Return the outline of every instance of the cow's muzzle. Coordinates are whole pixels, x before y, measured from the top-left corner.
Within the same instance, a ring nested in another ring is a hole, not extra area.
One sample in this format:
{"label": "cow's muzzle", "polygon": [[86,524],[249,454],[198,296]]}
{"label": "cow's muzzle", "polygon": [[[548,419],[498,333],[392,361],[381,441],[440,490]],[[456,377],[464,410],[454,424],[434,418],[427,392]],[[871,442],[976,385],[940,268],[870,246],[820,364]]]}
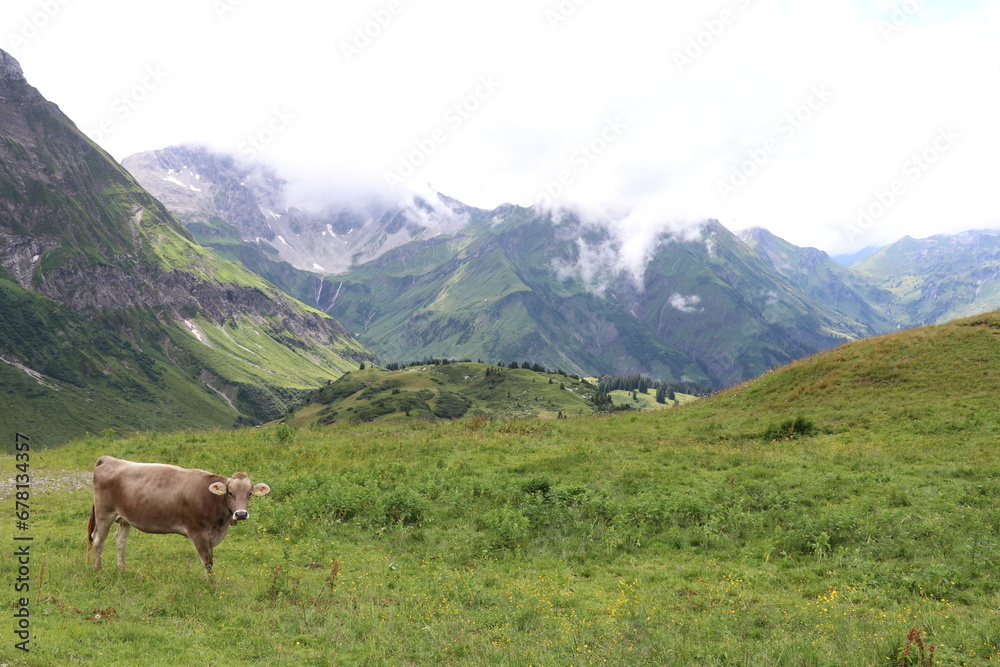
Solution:
{"label": "cow's muzzle", "polygon": [[250,516],[247,510],[238,510],[234,512],[233,519],[237,521],[246,519]]}

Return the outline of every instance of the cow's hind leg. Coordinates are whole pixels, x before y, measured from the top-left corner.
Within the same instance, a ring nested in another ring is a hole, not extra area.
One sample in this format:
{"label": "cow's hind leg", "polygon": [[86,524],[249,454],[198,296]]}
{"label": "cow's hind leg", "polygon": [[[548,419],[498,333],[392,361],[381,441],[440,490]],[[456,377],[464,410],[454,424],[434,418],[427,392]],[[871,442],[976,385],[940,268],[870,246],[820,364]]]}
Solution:
{"label": "cow's hind leg", "polygon": [[131,527],[131,525],[120,520],[117,530],[116,535],[118,562],[118,567],[123,570],[125,569],[125,552]]}
{"label": "cow's hind leg", "polygon": [[99,572],[102,568],[102,555],[105,543],[107,537],[111,526],[114,521],[114,515],[102,513],[98,514],[95,510],[94,524],[94,528],[91,534],[91,539],[93,543],[94,565],[94,570]]}

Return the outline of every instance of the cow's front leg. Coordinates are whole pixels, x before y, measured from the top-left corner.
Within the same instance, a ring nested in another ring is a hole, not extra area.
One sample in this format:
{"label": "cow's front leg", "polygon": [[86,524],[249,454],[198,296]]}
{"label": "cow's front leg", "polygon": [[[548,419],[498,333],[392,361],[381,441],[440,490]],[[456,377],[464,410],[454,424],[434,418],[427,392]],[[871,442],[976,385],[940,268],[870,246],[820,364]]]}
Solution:
{"label": "cow's front leg", "polygon": [[190,538],[196,548],[202,563],[204,565],[206,580],[211,583],[214,583],[213,562],[213,548],[209,539],[204,536],[195,536]]}
{"label": "cow's front leg", "polygon": [[118,565],[119,569],[125,570],[125,552],[129,536],[131,524],[119,522],[116,534]]}

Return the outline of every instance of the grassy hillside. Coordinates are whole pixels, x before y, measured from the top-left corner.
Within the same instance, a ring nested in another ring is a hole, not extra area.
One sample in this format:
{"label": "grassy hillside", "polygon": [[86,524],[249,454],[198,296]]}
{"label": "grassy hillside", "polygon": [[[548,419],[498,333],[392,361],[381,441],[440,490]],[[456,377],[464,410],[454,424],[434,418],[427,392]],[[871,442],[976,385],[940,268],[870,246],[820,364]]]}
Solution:
{"label": "grassy hillside", "polygon": [[[283,425],[232,432],[195,432],[79,441],[57,451],[32,453],[31,654],[14,653],[9,635],[0,656],[12,665],[91,664],[276,664],[873,665],[925,665],[933,643],[935,666],[1000,663],[1000,409],[997,405],[1000,313],[944,325],[848,344],[678,410],[563,419],[378,422],[303,430]],[[229,474],[242,469],[273,488],[216,550],[217,587],[204,583],[194,549],[183,537],[131,534],[129,571],[87,571],[83,533],[91,502],[88,488],[73,488],[101,453],[205,468]],[[15,559],[0,559],[0,579],[14,581]]]}
{"label": "grassy hillside", "polygon": [[[236,424],[241,416],[205,386],[193,383],[175,363],[167,363],[143,338],[158,338],[136,326],[129,338],[112,335],[105,328],[48,299],[4,279],[0,271],[0,425],[7,434],[17,430],[33,432],[39,441],[53,447],[88,432],[97,433],[110,428],[119,432],[197,428]],[[145,322],[162,336],[163,329],[148,314]],[[141,321],[143,313],[136,313],[135,321]],[[4,443],[1,451],[10,451],[8,443]]]}
{"label": "grassy hillside", "polygon": [[[31,430],[40,442],[53,446],[84,435],[110,429],[123,432],[219,427],[277,418],[314,387],[354,367],[359,363],[349,357],[368,354],[358,343],[346,337],[321,349],[318,345],[294,344],[295,335],[281,329],[281,323],[243,314],[219,325],[199,311],[187,319],[189,331],[164,322],[153,309],[129,308],[95,321],[6,279],[0,270],[0,427],[7,432]],[[0,449],[10,451],[7,442]]]}
{"label": "grassy hillside", "polygon": [[[526,369],[513,369],[475,362],[456,362],[443,364],[425,364],[392,371],[374,368],[352,372],[310,394],[285,422],[296,427],[315,425],[322,426],[345,420],[353,423],[379,420],[432,419],[448,419],[487,415],[491,417],[541,417],[576,416],[593,413],[595,386],[559,373],[538,372]],[[618,399],[624,403],[624,395]]]}
{"label": "grassy hillside", "polygon": [[895,439],[921,438],[935,434],[978,432],[990,433],[1000,431],[1000,415],[995,404],[1000,390],[1000,314],[994,312],[941,325],[925,327],[859,341],[790,365],[725,392],[706,405],[695,405],[686,413],[693,433],[712,433],[721,439],[738,439],[767,427],[776,415],[807,415],[821,431],[855,441],[873,432]]}

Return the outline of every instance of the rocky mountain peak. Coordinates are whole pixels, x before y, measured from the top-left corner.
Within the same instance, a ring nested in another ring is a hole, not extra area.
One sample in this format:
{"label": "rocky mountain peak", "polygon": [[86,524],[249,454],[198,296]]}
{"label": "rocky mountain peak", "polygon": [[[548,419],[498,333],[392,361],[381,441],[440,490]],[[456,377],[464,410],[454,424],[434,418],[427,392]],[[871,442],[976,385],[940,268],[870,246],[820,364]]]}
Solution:
{"label": "rocky mountain peak", "polygon": [[21,67],[19,63],[13,56],[0,49],[0,79],[9,79],[24,80],[24,75]]}

